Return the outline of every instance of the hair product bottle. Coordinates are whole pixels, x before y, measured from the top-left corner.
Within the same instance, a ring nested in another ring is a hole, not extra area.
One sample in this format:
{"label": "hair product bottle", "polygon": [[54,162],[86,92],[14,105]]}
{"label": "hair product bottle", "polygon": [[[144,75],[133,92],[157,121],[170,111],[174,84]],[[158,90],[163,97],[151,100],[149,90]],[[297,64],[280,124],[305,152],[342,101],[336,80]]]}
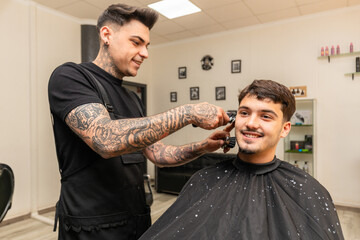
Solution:
{"label": "hair product bottle", "polygon": [[306,161],[303,166],[303,170],[308,173],[309,173],[309,167]]}
{"label": "hair product bottle", "polygon": [[298,163],[296,162],[298,161],[294,161],[294,165],[295,167],[299,167]]}

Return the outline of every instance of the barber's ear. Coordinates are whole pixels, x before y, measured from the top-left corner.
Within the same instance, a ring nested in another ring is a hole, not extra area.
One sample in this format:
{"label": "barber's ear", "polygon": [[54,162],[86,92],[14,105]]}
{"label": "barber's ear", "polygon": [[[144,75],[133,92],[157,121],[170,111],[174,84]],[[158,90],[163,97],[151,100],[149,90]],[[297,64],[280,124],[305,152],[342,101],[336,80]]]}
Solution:
{"label": "barber's ear", "polygon": [[100,37],[105,44],[107,45],[109,44],[112,32],[111,28],[108,26],[103,26],[100,30]]}
{"label": "barber's ear", "polygon": [[285,138],[289,133],[291,129],[291,123],[289,120],[287,123],[286,121],[283,125],[282,130],[280,136],[281,138]]}

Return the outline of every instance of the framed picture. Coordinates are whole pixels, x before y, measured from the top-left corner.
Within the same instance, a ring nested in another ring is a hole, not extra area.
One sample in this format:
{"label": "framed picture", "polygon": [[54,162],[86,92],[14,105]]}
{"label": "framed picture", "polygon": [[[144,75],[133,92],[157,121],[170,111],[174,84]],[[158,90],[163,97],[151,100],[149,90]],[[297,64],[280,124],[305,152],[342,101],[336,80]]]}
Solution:
{"label": "framed picture", "polygon": [[291,87],[289,88],[291,92],[295,97],[295,98],[300,97],[307,97],[307,87],[305,86],[298,86],[294,87]]}
{"label": "framed picture", "polygon": [[199,100],[199,87],[190,87],[190,100]]}
{"label": "framed picture", "polygon": [[217,87],[215,88],[215,92],[216,100],[225,100],[226,98],[226,90],[225,86],[221,86],[223,87]]}
{"label": "framed picture", "polygon": [[231,73],[241,73],[241,60],[232,60],[231,63]]}
{"label": "framed picture", "polygon": [[178,78],[181,79],[186,79],[187,75],[187,71],[186,67],[179,67],[178,70]]}
{"label": "framed picture", "polygon": [[170,92],[170,102],[177,102],[177,92]]}

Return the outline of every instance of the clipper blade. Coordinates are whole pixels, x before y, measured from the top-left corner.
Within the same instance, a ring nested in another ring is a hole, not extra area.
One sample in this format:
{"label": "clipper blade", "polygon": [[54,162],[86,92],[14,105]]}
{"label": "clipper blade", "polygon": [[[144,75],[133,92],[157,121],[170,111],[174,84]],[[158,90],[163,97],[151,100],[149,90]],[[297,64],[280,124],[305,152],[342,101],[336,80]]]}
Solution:
{"label": "clipper blade", "polygon": [[235,147],[236,139],[235,137],[227,137],[225,141],[226,142],[223,146],[223,148],[233,148]]}

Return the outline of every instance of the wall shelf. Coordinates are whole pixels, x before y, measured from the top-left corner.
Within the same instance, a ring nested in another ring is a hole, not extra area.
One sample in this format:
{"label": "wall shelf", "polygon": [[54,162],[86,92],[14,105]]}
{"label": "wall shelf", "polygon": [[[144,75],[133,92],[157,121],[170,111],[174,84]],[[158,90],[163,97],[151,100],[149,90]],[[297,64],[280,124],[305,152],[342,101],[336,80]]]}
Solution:
{"label": "wall shelf", "polygon": [[360,72],[354,72],[352,73],[346,73],[345,76],[351,76],[352,78],[352,80],[354,80],[354,76],[359,75],[360,75]]}
{"label": "wall shelf", "polygon": [[360,55],[360,51],[356,52],[348,53],[338,54],[326,56],[320,56],[317,58],[321,60],[324,59],[328,59],[328,62],[330,62],[330,58],[334,58],[343,57],[355,56]]}
{"label": "wall shelf", "polygon": [[[298,120],[296,120],[296,112],[291,120],[292,123],[290,132],[284,140],[284,160],[301,168],[305,170],[305,166],[307,166],[309,175],[315,176],[316,170],[316,130],[315,132],[316,124],[316,99],[296,99],[296,111],[304,118],[303,122],[298,124]],[[307,143],[307,139],[312,140]],[[295,144],[298,143],[298,146]]]}
{"label": "wall shelf", "polygon": [[310,151],[305,151],[306,149],[304,151],[300,150],[288,150],[284,151],[287,153],[291,153],[306,154],[311,154],[314,152]]}

